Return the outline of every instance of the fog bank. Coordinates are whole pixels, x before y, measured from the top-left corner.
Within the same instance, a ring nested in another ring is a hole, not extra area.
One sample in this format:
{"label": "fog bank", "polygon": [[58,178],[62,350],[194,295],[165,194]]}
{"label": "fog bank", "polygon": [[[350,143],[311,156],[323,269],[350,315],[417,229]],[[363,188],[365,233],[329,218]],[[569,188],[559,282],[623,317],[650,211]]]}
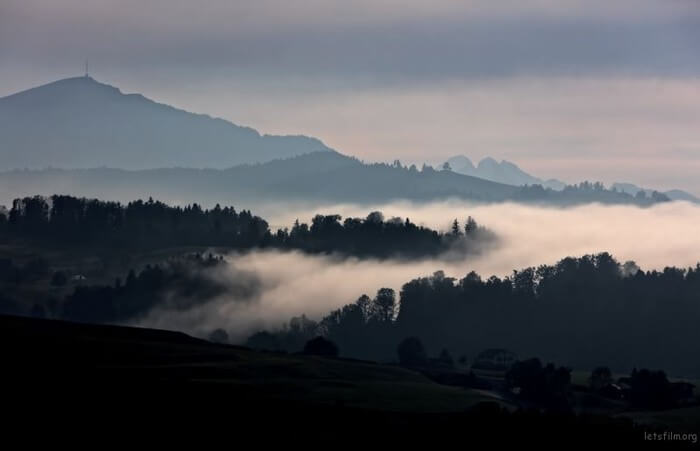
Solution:
{"label": "fog bank", "polygon": [[447,275],[460,278],[473,270],[485,277],[492,275],[505,276],[518,268],[554,263],[561,258],[608,251],[620,261],[634,260],[645,270],[674,266],[682,267],[693,266],[700,260],[700,237],[697,232],[700,221],[700,207],[684,202],[663,203],[649,208],[593,205],[562,209],[511,204],[479,205],[455,201],[418,204],[403,202],[374,206],[336,205],[294,213],[271,211],[266,214],[273,226],[291,224],[295,219],[308,220],[316,213],[338,213],[344,216],[365,216],[370,210],[380,210],[387,216],[409,217],[413,222],[445,230],[455,217],[462,222],[470,214],[500,237],[498,246],[478,255],[470,255],[462,259],[430,259],[419,261],[387,261],[346,259],[330,256],[310,256],[295,252],[260,251],[228,255],[229,269],[211,277],[222,278],[233,286],[240,285],[240,277],[255,276],[261,281],[257,292],[242,299],[231,292],[187,311],[154,310],[138,324],[145,326],[176,329],[202,336],[219,327],[225,329],[234,341],[244,340],[250,333],[265,328],[276,328],[291,317],[304,313],[313,318],[319,318],[333,309],[354,301],[362,294],[374,295],[380,287],[391,287],[398,291],[404,282],[443,269]]}

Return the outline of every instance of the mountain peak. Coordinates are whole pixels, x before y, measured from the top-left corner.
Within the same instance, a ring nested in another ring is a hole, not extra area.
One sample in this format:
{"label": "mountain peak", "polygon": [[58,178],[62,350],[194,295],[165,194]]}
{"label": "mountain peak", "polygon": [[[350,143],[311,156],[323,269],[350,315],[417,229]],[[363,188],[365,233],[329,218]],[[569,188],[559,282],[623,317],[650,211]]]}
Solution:
{"label": "mountain peak", "polygon": [[32,88],[15,93],[5,97],[1,97],[0,101],[6,101],[11,99],[24,98],[29,96],[57,94],[63,92],[67,92],[74,93],[85,90],[102,91],[121,94],[120,90],[113,86],[99,82],[90,76],[80,76],[62,79]]}
{"label": "mountain peak", "polygon": [[62,79],[0,98],[0,169],[57,167],[62,168],[85,168],[106,166],[127,169],[148,169],[166,167],[222,168],[247,163],[263,162],[278,158],[285,158],[310,152],[331,150],[317,139],[304,136],[286,136],[262,135],[255,130],[205,115],[192,113],[153,101],[140,94],[125,94],[117,87],[100,82],[89,76],[82,76]]}
{"label": "mountain peak", "polygon": [[[552,179],[544,181],[527,173],[521,169],[514,163],[504,160],[498,161],[491,157],[486,157],[481,160],[476,167],[471,162],[466,156],[456,156],[449,159],[448,162],[454,172],[473,176],[500,183],[517,186],[539,184],[554,189],[559,190],[564,187],[564,183],[557,180]],[[467,161],[470,165],[461,165],[457,162]]]}
{"label": "mountain peak", "polygon": [[493,168],[499,166],[499,163],[494,158],[490,157],[485,157],[479,162],[477,167],[480,169],[487,168]]}
{"label": "mountain peak", "polygon": [[448,159],[447,162],[454,171],[461,172],[467,170],[475,169],[471,160],[467,157],[463,155],[457,155]]}
{"label": "mountain peak", "polygon": [[48,111],[54,111],[58,109],[74,107],[90,110],[89,105],[99,106],[112,103],[119,99],[127,97],[118,88],[98,81],[91,77],[82,76],[62,79],[0,98],[0,110],[12,110],[20,112],[19,114],[27,113],[33,110],[38,114]]}

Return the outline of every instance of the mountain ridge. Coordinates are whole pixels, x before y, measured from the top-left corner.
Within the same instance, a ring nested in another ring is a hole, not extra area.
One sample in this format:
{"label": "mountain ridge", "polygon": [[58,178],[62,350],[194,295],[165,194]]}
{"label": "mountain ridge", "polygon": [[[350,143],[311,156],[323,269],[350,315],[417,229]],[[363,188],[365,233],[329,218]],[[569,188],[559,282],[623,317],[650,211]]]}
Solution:
{"label": "mountain ridge", "polygon": [[[644,191],[648,196],[656,190],[646,188],[642,188],[635,184],[626,182],[616,182],[611,185],[611,189],[616,189],[621,192],[627,193],[633,195],[637,195],[640,191]],[[693,203],[700,203],[700,198],[688,192],[678,189],[672,189],[665,191],[660,191],[672,200],[686,201]]]}
{"label": "mountain ridge", "polygon": [[550,189],[559,190],[563,189],[566,185],[565,183],[555,179],[544,180],[527,173],[514,163],[506,160],[499,162],[495,159],[491,157],[486,157],[479,161],[477,165],[474,165],[470,158],[463,155],[458,155],[450,158],[446,161],[454,172],[473,176],[496,182],[517,186],[532,185],[538,184]]}
{"label": "mountain ridge", "polygon": [[588,183],[558,191],[537,186],[520,187],[498,183],[446,170],[436,170],[428,166],[423,169],[380,163],[367,164],[357,159],[334,152],[316,152],[283,159],[276,159],[265,163],[240,165],[226,169],[167,168],[135,171],[131,170],[102,168],[68,170],[62,169],[0,171],[0,202],[11,202],[14,198],[38,195],[66,194],[81,197],[126,201],[151,196],[172,204],[203,203],[244,205],[250,207],[264,203],[304,202],[313,204],[344,203],[371,204],[403,200],[423,202],[453,198],[485,203],[509,201],[563,206],[594,202],[614,204],[622,203],[646,206],[668,199],[663,196],[637,198],[628,194],[603,189],[601,185]]}
{"label": "mountain ridge", "polygon": [[[455,172],[515,186],[534,185],[540,185],[544,187],[559,191],[565,188],[567,184],[557,179],[543,180],[524,171],[515,163],[505,160],[498,161],[491,157],[484,157],[476,166],[466,155],[457,155],[446,161]],[[664,194],[672,200],[681,200],[700,204],[700,199],[695,195],[679,189],[673,189],[664,191],[640,187],[631,183],[615,182],[610,185],[610,189],[614,189],[634,196],[640,191],[644,191],[648,197],[655,191]]]}
{"label": "mountain ridge", "polygon": [[0,156],[4,162],[2,169],[11,169],[56,167],[63,168],[113,167],[138,170],[165,167],[229,167],[247,163],[262,162],[311,152],[332,150],[316,138],[299,135],[278,135],[262,134],[251,127],[237,125],[224,119],[191,112],[151,100],[141,94],[123,92],[117,87],[97,81],[91,77],[84,76],[62,79],[0,98]]}

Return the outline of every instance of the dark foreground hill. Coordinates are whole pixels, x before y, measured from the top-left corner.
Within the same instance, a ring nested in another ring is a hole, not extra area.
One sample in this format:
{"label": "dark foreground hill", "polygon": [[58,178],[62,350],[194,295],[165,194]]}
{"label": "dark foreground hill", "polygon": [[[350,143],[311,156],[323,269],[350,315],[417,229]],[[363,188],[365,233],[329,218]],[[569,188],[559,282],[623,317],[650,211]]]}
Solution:
{"label": "dark foreground hill", "polygon": [[656,192],[653,196],[637,196],[605,189],[601,184],[584,183],[557,191],[540,186],[520,187],[507,185],[449,171],[381,164],[366,164],[356,159],[333,152],[315,152],[291,158],[276,160],[261,164],[236,166],[228,169],[191,169],[177,168],[134,171],[111,169],[62,170],[58,169],[12,171],[0,173],[0,193],[4,202],[20,197],[58,193],[123,201],[151,196],[170,203],[185,203],[200,202],[245,205],[257,205],[261,202],[279,203],[291,201],[313,203],[378,203],[396,200],[427,201],[455,198],[484,202],[500,202],[509,201],[569,205],[591,202],[644,205],[669,200]]}
{"label": "dark foreground hill", "polygon": [[578,443],[604,440],[608,443],[642,442],[644,431],[629,420],[524,411],[514,413],[485,392],[439,385],[412,371],[368,362],[306,356],[255,352],[245,348],[217,345],[173,332],[111,326],[90,325],[15,317],[0,316],[0,340],[4,365],[0,380],[4,390],[3,409],[13,414],[5,425],[29,422],[35,428],[43,429],[45,424],[66,425],[81,436],[96,429],[121,438],[142,430],[171,437],[204,429],[208,438],[224,427],[228,436],[238,438],[256,436],[258,440],[268,440],[270,436],[323,438],[334,443],[353,441],[401,443],[419,438],[438,440],[460,438],[476,443],[514,440],[520,443],[560,442],[575,435]]}
{"label": "dark foreground hill", "polygon": [[75,77],[61,80],[11,95],[0,99],[0,169],[60,167],[65,168],[114,167],[130,169],[139,169],[165,167],[228,167],[240,164],[259,162],[311,152],[331,150],[317,139],[303,136],[282,136],[262,135],[252,128],[239,126],[224,120],[200,114],[195,114],[153,101],[139,94],[124,94],[118,88],[101,83],[90,77]]}
{"label": "dark foreground hill", "polygon": [[3,344],[5,368],[2,377],[35,381],[37,392],[60,390],[71,387],[77,395],[86,390],[101,390],[110,386],[101,396],[110,396],[110,391],[128,387],[136,395],[147,389],[156,392],[167,386],[179,386],[182,394],[188,392],[218,392],[217,396],[254,400],[258,402],[285,402],[324,406],[341,405],[354,408],[417,412],[454,412],[463,410],[481,401],[496,399],[483,394],[435,384],[419,374],[402,368],[361,361],[287,354],[258,352],[242,347],[215,344],[177,332],[141,328],[90,324],[0,315],[0,340]]}

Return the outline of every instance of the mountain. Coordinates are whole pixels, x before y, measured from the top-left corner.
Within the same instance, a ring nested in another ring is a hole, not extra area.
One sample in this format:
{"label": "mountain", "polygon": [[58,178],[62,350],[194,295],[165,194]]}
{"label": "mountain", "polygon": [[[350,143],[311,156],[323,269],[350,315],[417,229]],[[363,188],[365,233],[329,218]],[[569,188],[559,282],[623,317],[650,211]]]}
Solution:
{"label": "mountain", "polygon": [[694,203],[700,203],[700,198],[689,193],[688,192],[676,189],[672,189],[664,192],[670,199],[675,200],[679,200],[686,201]]}
{"label": "mountain", "polygon": [[59,192],[79,196],[126,200],[151,196],[172,203],[200,202],[248,205],[257,202],[281,202],[289,200],[316,201],[378,202],[396,199],[428,200],[452,196],[491,201],[502,200],[512,195],[519,188],[451,172],[430,170],[422,172],[380,164],[369,165],[335,152],[316,152],[286,159],[280,159],[260,164],[245,164],[222,170],[180,168],[141,170],[137,171],[103,168],[70,170],[58,169],[8,171],[0,174],[0,192],[3,196],[2,202],[11,202],[11,198],[37,194],[46,195]]}
{"label": "mountain", "polygon": [[[553,190],[560,191],[567,187],[565,183],[555,179],[544,180],[528,174],[513,163],[505,160],[499,162],[490,157],[484,158],[475,166],[469,158],[459,154],[447,160],[451,168],[455,172],[505,184],[518,186],[531,185],[540,185]],[[630,183],[614,183],[610,188],[633,196],[642,190],[650,197],[655,190],[641,187]],[[675,189],[666,191],[657,191],[665,195],[671,200],[681,200],[700,204],[700,198],[681,190]]]}
{"label": "mountain", "polygon": [[556,190],[562,190],[566,184],[555,179],[545,180],[535,177],[525,172],[513,163],[504,160],[499,163],[494,159],[490,157],[482,159],[476,167],[469,158],[462,155],[449,158],[447,162],[454,172],[477,177],[501,183],[518,186],[530,185],[534,185],[538,184]]}
{"label": "mountain", "polygon": [[629,194],[607,190],[590,184],[568,187],[560,192],[539,186],[519,187],[490,181],[450,171],[438,171],[428,167],[422,170],[387,164],[366,164],[356,159],[333,152],[323,151],[257,164],[247,164],[221,170],[215,169],[169,168],[136,171],[104,168],[67,170],[61,169],[17,170],[0,173],[0,202],[11,202],[13,198],[37,195],[66,194],[110,200],[127,201],[151,196],[162,201],[180,204],[196,202],[211,205],[217,203],[254,208],[265,202],[273,204],[295,201],[316,204],[341,203],[346,202],[370,204],[398,200],[427,201],[457,198],[482,202],[498,202],[509,201],[569,205],[591,202],[649,204],[665,199],[636,199]]}
{"label": "mountain", "polygon": [[446,161],[450,166],[453,171],[470,175],[475,172],[476,169],[472,161],[467,157],[463,155],[459,155],[451,158]]}
{"label": "mountain", "polygon": [[124,94],[119,89],[86,76],[65,79],[17,93],[0,99],[0,169],[43,168],[49,167],[68,168],[117,167],[127,169],[144,169],[170,167],[222,168],[248,163],[261,162],[313,152],[331,150],[319,140],[303,136],[284,136],[262,135],[252,128],[240,126],[205,115],[195,114],[153,101],[139,94]]}
{"label": "mountain", "polygon": [[[622,183],[618,182],[613,184],[611,188],[628,194],[635,195],[640,191],[644,191],[647,195],[651,195],[655,190],[640,187],[631,183]],[[692,194],[678,189],[672,189],[674,190],[663,191],[659,191],[666,195],[670,199],[690,202],[695,203],[700,203],[700,199]]]}

